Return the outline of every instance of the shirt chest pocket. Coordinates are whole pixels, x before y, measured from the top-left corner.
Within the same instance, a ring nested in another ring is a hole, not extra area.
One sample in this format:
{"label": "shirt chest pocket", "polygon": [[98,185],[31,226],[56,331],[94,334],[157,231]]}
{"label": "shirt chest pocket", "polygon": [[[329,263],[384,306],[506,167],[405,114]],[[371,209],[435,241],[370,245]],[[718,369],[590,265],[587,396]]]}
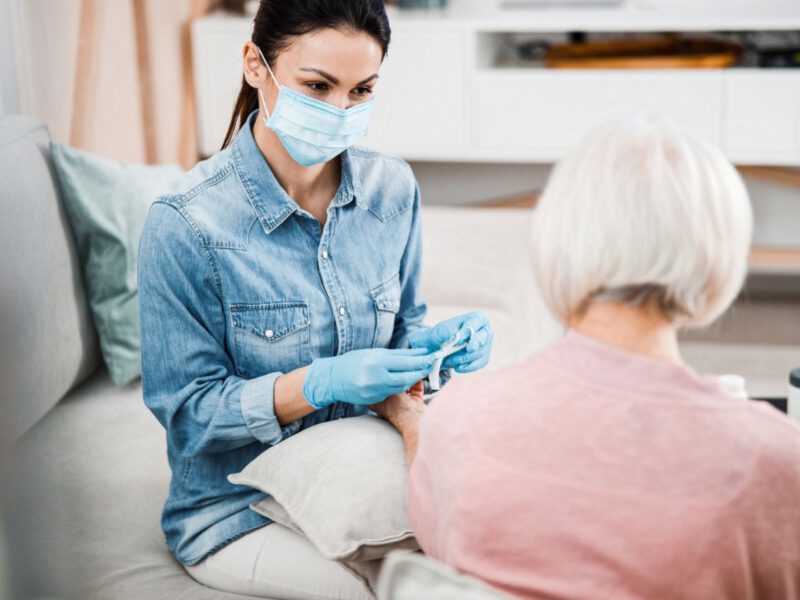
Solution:
{"label": "shirt chest pocket", "polygon": [[400,295],[401,291],[398,273],[390,279],[370,291],[375,313],[375,327],[372,348],[388,347],[394,330],[396,318],[400,308]]}
{"label": "shirt chest pocket", "polygon": [[237,371],[241,376],[252,378],[276,371],[287,372],[311,363],[310,342],[310,321],[307,303],[299,301],[279,301],[263,303],[230,305],[234,329],[235,360]]}

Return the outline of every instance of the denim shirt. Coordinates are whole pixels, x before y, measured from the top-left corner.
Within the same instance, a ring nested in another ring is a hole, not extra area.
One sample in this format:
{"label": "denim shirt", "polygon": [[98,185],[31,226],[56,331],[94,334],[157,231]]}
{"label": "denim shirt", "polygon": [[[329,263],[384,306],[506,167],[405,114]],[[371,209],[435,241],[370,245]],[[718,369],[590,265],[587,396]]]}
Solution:
{"label": "denim shirt", "polygon": [[252,136],[253,112],[231,146],[197,165],[151,205],[139,247],[138,271],[141,314],[143,394],[147,406],[166,430],[168,455],[172,476],[161,524],[168,544],[179,561],[190,566],[242,535],[271,522],[248,507],[266,495],[246,486],[231,484],[225,477],[242,469],[267,448],[316,423],[367,413],[367,408],[338,402],[281,427],[274,412],[273,385],[281,374],[309,364],[312,360],[363,348],[408,347],[408,335],[421,327],[427,309],[419,294],[421,251],[419,190],[409,166],[400,159],[355,147],[341,154],[341,184],[329,206],[325,228],[286,194],[272,173]]}

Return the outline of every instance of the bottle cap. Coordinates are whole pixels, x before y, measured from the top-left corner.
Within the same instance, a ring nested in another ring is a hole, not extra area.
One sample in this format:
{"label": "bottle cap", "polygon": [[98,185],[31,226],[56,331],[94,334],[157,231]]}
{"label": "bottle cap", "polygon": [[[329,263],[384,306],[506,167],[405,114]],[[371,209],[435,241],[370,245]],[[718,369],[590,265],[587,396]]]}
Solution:
{"label": "bottle cap", "polygon": [[800,367],[790,371],[790,385],[794,387],[800,388]]}
{"label": "bottle cap", "polygon": [[726,392],[733,396],[740,397],[747,397],[745,378],[740,375],[734,374],[727,374],[719,377],[719,380]]}

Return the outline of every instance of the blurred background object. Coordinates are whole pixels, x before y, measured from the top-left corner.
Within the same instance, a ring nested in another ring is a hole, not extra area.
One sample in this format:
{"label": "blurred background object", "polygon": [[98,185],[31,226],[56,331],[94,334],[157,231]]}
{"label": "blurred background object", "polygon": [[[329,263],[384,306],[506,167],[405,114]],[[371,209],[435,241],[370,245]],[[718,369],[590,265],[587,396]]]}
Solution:
{"label": "blurred background object", "polygon": [[9,36],[0,36],[14,67],[14,78],[8,77],[2,84],[3,89],[15,88],[16,96],[7,102],[8,111],[35,116],[47,123],[55,138],[116,159],[140,162],[178,162],[187,167],[197,161],[196,128],[192,80],[193,72],[189,25],[192,19],[204,15],[215,6],[210,0],[176,0],[168,2],[145,0],[1,0],[0,12]]}
{"label": "blurred background object", "polygon": [[410,9],[439,9],[444,8],[447,4],[448,0],[397,0],[397,6],[401,8]]}

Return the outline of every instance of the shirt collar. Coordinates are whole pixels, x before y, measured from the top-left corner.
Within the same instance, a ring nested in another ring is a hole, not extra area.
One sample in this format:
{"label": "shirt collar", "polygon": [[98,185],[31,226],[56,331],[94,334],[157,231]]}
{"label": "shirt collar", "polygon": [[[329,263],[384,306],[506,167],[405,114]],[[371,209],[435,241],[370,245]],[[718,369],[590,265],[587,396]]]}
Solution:
{"label": "shirt collar", "polygon": [[[251,203],[261,223],[265,233],[269,234],[279,226],[291,215],[301,209],[279,184],[253,137],[252,128],[259,110],[254,110],[248,117],[244,125],[236,135],[232,149],[232,155],[235,168]],[[346,149],[340,156],[342,169],[340,186],[330,205],[341,208],[355,200],[359,207],[366,208],[361,187],[353,167],[352,157]]]}

